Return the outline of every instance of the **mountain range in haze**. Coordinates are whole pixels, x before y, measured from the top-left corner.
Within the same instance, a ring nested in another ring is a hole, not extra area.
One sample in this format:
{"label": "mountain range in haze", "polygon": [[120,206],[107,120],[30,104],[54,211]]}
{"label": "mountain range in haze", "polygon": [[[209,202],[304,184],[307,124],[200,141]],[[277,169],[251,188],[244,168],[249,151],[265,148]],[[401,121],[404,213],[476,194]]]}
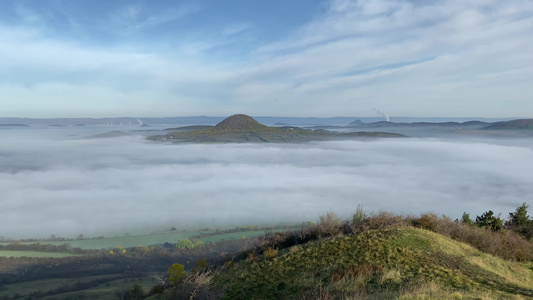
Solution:
{"label": "mountain range in haze", "polygon": [[[163,117],[159,118],[151,117],[120,117],[98,118],[30,118],[8,117],[0,117],[0,125],[62,125],[66,126],[87,125],[94,125],[137,126],[142,124],[155,125],[216,125],[227,117],[197,116],[191,116],[189,117]],[[326,117],[322,118],[314,117],[292,117],[254,116],[254,119],[263,124],[270,125],[291,125],[306,126],[321,125],[344,126],[348,125],[356,120],[366,124],[384,121],[384,117]],[[456,122],[458,123],[472,121],[476,121],[490,123],[514,120],[513,118],[436,118],[411,117],[396,117],[391,119],[393,123],[405,123],[426,122],[433,123]]]}

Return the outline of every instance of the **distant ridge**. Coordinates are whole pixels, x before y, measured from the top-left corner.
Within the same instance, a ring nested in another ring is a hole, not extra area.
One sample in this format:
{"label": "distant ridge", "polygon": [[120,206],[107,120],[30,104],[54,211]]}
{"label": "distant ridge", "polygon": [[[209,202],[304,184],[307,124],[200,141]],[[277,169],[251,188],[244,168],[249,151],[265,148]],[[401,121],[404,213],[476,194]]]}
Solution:
{"label": "distant ridge", "polygon": [[515,120],[499,122],[494,123],[484,128],[484,129],[493,130],[515,129],[533,129],[533,119],[519,119]]}
{"label": "distant ridge", "polygon": [[23,124],[0,124],[0,127],[29,127],[29,125]]}

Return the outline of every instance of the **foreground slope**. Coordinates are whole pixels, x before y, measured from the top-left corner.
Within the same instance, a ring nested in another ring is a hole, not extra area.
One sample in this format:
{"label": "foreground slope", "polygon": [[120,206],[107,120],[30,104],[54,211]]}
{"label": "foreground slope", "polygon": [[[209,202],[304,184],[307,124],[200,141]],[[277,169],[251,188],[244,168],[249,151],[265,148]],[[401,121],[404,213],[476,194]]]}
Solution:
{"label": "foreground slope", "polygon": [[237,114],[229,117],[212,127],[199,130],[181,131],[176,131],[163,135],[149,137],[150,140],[161,141],[165,141],[177,143],[234,143],[257,142],[272,142],[276,143],[297,142],[317,141],[341,139],[346,139],[362,137],[404,137],[400,134],[380,132],[366,132],[340,133],[323,130],[308,130],[295,127],[271,127],[261,124],[251,117],[243,114]]}
{"label": "foreground slope", "polygon": [[215,281],[225,292],[225,299],[339,299],[364,297],[368,299],[411,298],[442,299],[451,297],[473,299],[484,295],[488,298],[512,298],[516,296],[520,299],[533,297],[533,271],[518,264],[500,259],[479,251],[467,245],[426,230],[409,227],[393,228],[367,231],[357,235],[343,236],[311,243],[286,249],[269,259],[263,257],[240,263],[219,274]]}

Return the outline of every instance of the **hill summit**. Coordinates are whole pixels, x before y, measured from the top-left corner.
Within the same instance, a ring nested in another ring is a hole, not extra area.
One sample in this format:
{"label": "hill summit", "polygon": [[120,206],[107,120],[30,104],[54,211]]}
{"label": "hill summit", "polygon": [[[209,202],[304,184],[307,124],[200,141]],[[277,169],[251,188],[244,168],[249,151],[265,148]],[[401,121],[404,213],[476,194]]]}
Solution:
{"label": "hill summit", "polygon": [[247,115],[243,114],[235,114],[225,119],[216,125],[215,128],[216,129],[228,131],[250,131],[267,128],[266,125],[261,124],[251,117]]}

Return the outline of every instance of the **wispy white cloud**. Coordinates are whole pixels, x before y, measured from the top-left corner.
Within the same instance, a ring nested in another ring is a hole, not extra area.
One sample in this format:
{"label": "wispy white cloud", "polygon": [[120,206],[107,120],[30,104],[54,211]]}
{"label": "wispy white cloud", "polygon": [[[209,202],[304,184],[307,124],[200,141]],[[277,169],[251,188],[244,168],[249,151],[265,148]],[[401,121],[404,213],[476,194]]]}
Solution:
{"label": "wispy white cloud", "polygon": [[228,26],[222,30],[222,34],[228,36],[230,36],[242,33],[250,28],[250,24],[246,23],[239,23],[237,24],[233,24]]}
{"label": "wispy white cloud", "polygon": [[[94,109],[85,113],[97,114],[115,100],[117,94],[135,91],[151,99],[168,99],[152,106],[151,112],[142,109],[138,113],[167,114],[168,105],[182,113],[222,115],[243,111],[255,114],[294,115],[356,115],[373,107],[381,107],[393,115],[425,115],[474,116],[482,112],[482,117],[521,116],[533,109],[533,102],[526,97],[533,92],[530,82],[533,41],[533,4],[529,1],[467,1],[451,0],[436,2],[379,0],[367,1],[336,0],[330,2],[325,12],[301,27],[287,29],[287,37],[280,36],[274,43],[267,43],[254,33],[257,26],[253,21],[231,21],[225,26],[182,29],[178,39],[172,30],[184,18],[200,11],[198,6],[185,6],[165,11],[140,5],[127,6],[100,20],[103,29],[119,34],[120,38],[110,44],[56,35],[31,24],[31,19],[47,20],[33,11],[28,12],[26,25],[0,25],[1,49],[0,92],[7,97],[17,99],[30,107],[41,98],[50,99],[48,115],[58,111],[66,99],[76,99],[77,95],[57,96],[64,99],[52,100],[60,91],[48,95],[35,93],[34,86],[72,86],[67,90],[92,95],[91,89],[101,91],[94,103]],[[26,88],[25,96],[8,94],[14,87]],[[157,39],[147,40],[146,34],[160,27],[168,30],[157,30]],[[199,110],[185,109],[188,103]]]}
{"label": "wispy white cloud", "polygon": [[184,17],[200,11],[200,6],[196,5],[185,5],[177,8],[173,8],[160,12],[155,12],[140,4],[133,4],[121,8],[117,11],[110,14],[107,22],[102,25],[102,29],[111,31],[118,34],[125,35],[130,35],[142,32],[147,29],[153,28],[164,24],[176,21]]}

